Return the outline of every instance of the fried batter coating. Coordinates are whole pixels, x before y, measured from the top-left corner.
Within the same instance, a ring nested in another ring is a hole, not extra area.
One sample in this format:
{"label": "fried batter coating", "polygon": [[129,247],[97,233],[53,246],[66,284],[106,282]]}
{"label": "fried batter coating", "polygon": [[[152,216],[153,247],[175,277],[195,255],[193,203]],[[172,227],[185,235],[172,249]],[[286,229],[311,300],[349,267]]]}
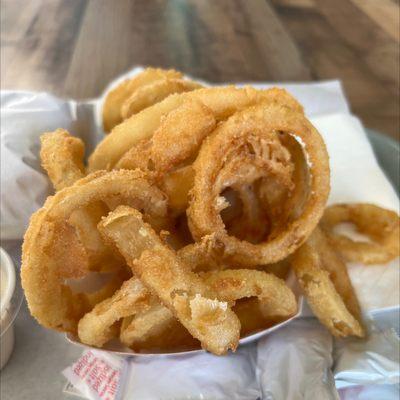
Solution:
{"label": "fried batter coating", "polygon": [[346,266],[330,247],[322,231],[317,227],[304,245],[302,245],[294,254],[291,259],[293,269],[302,288],[310,306],[314,313],[323,325],[325,325],[334,336],[339,337],[345,337],[351,335],[363,337],[365,334],[361,321],[361,316],[360,307],[349,277]]}
{"label": "fried batter coating", "polygon": [[144,86],[139,87],[129,98],[125,100],[121,108],[121,115],[123,119],[129,118],[131,116],[152,105],[161,101],[165,98],[172,94],[186,92],[201,88],[200,84],[188,80],[169,78],[163,78]]}
{"label": "fried batter coating", "polygon": [[40,137],[41,143],[41,148],[40,155],[42,166],[46,171],[56,190],[60,190],[71,185],[78,180],[85,176],[85,168],[83,163],[84,151],[85,147],[83,141],[76,137],[71,136],[65,129],[57,129],[56,131],[45,133]]}

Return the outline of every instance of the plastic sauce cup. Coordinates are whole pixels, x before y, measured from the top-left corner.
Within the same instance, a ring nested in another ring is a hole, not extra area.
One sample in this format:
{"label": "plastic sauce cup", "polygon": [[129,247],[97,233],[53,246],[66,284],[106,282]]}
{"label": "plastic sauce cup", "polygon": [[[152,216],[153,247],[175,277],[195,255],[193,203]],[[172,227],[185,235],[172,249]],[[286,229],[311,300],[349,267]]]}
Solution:
{"label": "plastic sauce cup", "polygon": [[13,307],[12,300],[15,293],[16,283],[15,269],[14,264],[10,256],[0,246],[0,260],[1,264],[0,277],[1,292],[0,303],[0,363],[0,370],[6,364],[10,357],[14,346],[14,328],[13,323],[19,307]]}

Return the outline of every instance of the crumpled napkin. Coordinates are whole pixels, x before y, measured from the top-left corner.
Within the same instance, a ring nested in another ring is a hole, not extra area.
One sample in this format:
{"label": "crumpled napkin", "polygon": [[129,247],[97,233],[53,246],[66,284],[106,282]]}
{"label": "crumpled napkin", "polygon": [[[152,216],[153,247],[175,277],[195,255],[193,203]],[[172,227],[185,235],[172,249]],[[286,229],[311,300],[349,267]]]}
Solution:
{"label": "crumpled napkin", "polygon": [[336,360],[334,371],[335,380],[337,388],[345,388],[350,386],[354,386],[378,384],[399,384],[399,367],[400,344],[398,336],[393,329],[389,329],[382,331],[374,326],[365,341],[361,341],[351,338],[336,340],[335,356]]}
{"label": "crumpled napkin", "polygon": [[[321,384],[320,398],[333,399],[337,395],[334,387],[323,381],[320,370],[311,368],[314,363],[322,363],[327,372],[331,363],[326,331],[314,320],[296,321],[258,343],[258,359],[254,357],[256,344],[239,348],[238,354],[220,358],[204,353],[185,358],[165,357],[147,358],[133,357],[125,360],[125,369],[119,385],[119,399],[141,398],[162,399],[176,398],[175,392],[183,399],[221,398],[246,399],[261,397],[263,392],[264,398],[279,399],[282,393],[286,393],[287,399],[297,399],[296,394],[287,390],[291,380],[297,378],[300,385],[305,378],[309,383],[314,379]],[[99,112],[101,108],[101,99],[78,103],[68,100],[62,100],[45,93],[21,92],[6,91],[1,93],[1,219],[0,223],[2,239],[22,239],[31,214],[42,205],[45,198],[50,192],[50,186],[39,164],[38,155],[40,134],[61,127],[84,139],[90,152],[102,133],[99,127]],[[398,211],[399,205],[396,194],[378,165],[360,122],[351,116],[339,81],[305,84],[273,84],[286,87],[305,107],[306,113],[324,137],[331,158],[332,180],[332,190],[329,202],[372,202]],[[394,321],[392,312],[399,309],[399,269],[398,260],[385,266],[371,266],[349,265],[350,274],[364,311],[379,311],[389,324]],[[351,385],[354,374],[364,377],[363,384],[376,382],[370,376],[368,370],[358,370],[360,355],[368,357],[362,348],[355,352],[353,348],[344,346],[336,361],[335,376]],[[291,357],[308,368],[306,377],[303,369],[290,368],[290,373],[279,376],[279,385],[271,385],[271,376],[276,376],[286,357]],[[313,332],[313,347],[308,349],[300,346],[300,337],[294,338],[299,324],[304,325],[303,332]],[[384,376],[386,372],[391,376],[390,382],[398,382],[385,367],[386,360],[382,359],[379,367]],[[148,397],[132,397],[132,392]],[[265,87],[274,85],[253,84],[258,87]],[[285,337],[292,342],[290,347],[285,342]],[[383,358],[387,354],[384,345],[382,349]],[[129,75],[137,73],[141,69],[134,69]],[[379,346],[373,350],[380,354]],[[323,362],[323,353],[328,357]],[[303,398],[312,398],[312,393]],[[255,374],[254,364],[259,373]]]}

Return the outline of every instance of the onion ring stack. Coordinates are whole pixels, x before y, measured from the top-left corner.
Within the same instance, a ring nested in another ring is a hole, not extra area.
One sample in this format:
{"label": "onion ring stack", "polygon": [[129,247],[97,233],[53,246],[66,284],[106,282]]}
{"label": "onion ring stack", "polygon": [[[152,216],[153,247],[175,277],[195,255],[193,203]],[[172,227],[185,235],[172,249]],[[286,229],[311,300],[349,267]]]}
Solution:
{"label": "onion ring stack", "polygon": [[295,110],[301,111],[302,107],[286,91],[279,89],[271,89],[263,91],[258,91],[250,87],[240,89],[233,87],[225,87],[223,88],[205,88],[186,93],[170,95],[162,101],[147,108],[125,120],[114,128],[99,144],[89,157],[88,166],[89,172],[105,169],[109,170],[115,167],[118,162],[128,151],[142,140],[151,138],[155,131],[159,129],[166,116],[189,100],[199,101],[212,112],[217,121],[223,120],[240,110],[263,101],[267,101],[271,103],[285,103]]}
{"label": "onion ring stack", "polygon": [[[240,338],[295,316],[297,309],[296,297],[284,281],[292,269],[316,317],[336,336],[365,336],[361,313],[344,261],[355,261],[367,264],[388,262],[399,255],[399,216],[395,213],[369,204],[337,205],[325,209],[330,187],[330,174],[327,150],[321,136],[305,116],[301,105],[284,90],[227,87],[205,88],[186,79],[178,71],[149,68],[134,78],[123,82],[107,95],[103,107],[103,124],[108,133],[84,163],[84,142],[61,129],[42,135],[41,162],[56,191],[32,217],[24,238],[21,277],[30,312],[43,326],[77,335],[82,343],[105,348],[112,338],[137,351],[186,350],[201,347],[217,355],[236,349]],[[352,222],[371,242],[356,242],[335,232],[335,226],[343,222]]]}

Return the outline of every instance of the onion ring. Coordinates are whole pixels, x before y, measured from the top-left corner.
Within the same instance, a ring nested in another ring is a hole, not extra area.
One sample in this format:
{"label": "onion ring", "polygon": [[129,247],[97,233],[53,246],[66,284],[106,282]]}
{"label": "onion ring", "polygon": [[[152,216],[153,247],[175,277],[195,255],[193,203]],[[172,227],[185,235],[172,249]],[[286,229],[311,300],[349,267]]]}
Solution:
{"label": "onion ring", "polygon": [[321,229],[317,228],[309,238],[291,257],[291,263],[300,285],[304,292],[310,306],[313,312],[324,326],[325,325],[332,334],[337,337],[345,337],[351,335],[364,337],[365,333],[361,323],[361,313],[357,298],[355,294],[345,265],[329,245]]}
{"label": "onion ring", "polygon": [[[31,218],[30,224],[24,238],[21,275],[22,283],[31,313],[43,326],[63,331],[75,333],[78,320],[90,309],[88,301],[82,293],[74,293],[63,283],[67,277],[61,273],[63,268],[58,259],[54,258],[49,250],[60,233],[59,226],[67,221],[72,212],[93,202],[105,200],[110,197],[118,196],[121,200],[126,199],[135,200],[138,208],[143,209],[147,215],[162,218],[167,211],[165,195],[149,182],[141,171],[127,171],[121,170],[108,173],[100,171],[79,180],[75,184],[56,193],[53,197],[49,197],[42,209],[35,213]],[[80,277],[86,274],[86,270],[76,272],[74,277]]]}
{"label": "onion ring", "polygon": [[121,112],[122,119],[126,119],[133,115],[150,106],[161,101],[168,96],[175,93],[182,93],[201,88],[200,84],[188,80],[168,78],[163,78],[147,85],[138,88],[122,105]]}
{"label": "onion ring", "polygon": [[235,350],[238,343],[240,330],[240,322],[227,303],[218,301],[217,297],[202,281],[195,273],[191,272],[187,265],[179,259],[174,252],[164,245],[161,240],[149,225],[143,222],[140,212],[125,206],[120,206],[112,213],[107,216],[99,225],[100,232],[115,244],[134,272],[147,287],[159,297],[162,302],[180,321],[193,336],[201,341],[202,347],[216,354],[224,354],[230,349]]}
{"label": "onion ring", "polygon": [[[327,234],[330,243],[335,249],[346,261],[353,262],[360,262],[364,264],[384,264],[398,257],[400,253],[400,219],[397,213],[393,211],[387,210],[372,204],[336,204],[326,209],[321,221],[321,226]],[[357,230],[366,235],[373,241],[367,242],[355,241],[345,236],[334,233],[334,226],[344,222],[351,222],[356,226]]]}
{"label": "onion ring", "polygon": [[105,99],[103,107],[103,127],[106,132],[110,131],[115,126],[122,122],[123,118],[121,114],[121,109],[124,103],[132,94],[143,86],[151,84],[160,79],[178,79],[183,76],[180,72],[173,70],[166,70],[155,68],[148,68],[133,78],[124,81],[108,93]]}
{"label": "onion ring", "polygon": [[[293,252],[306,240],[321,218],[329,192],[329,164],[325,145],[320,135],[303,115],[287,107],[268,104],[261,104],[236,114],[217,128],[213,134],[204,141],[193,167],[195,171],[195,178],[189,207],[187,211],[189,226],[195,239],[214,233],[224,245],[224,258],[235,264],[242,265],[246,267],[273,263],[281,260]],[[286,186],[292,172],[289,153],[279,140],[279,132],[285,132],[293,135],[304,143],[305,152],[309,162],[310,182],[309,194],[301,214],[283,227],[272,239],[256,244],[241,240],[228,234],[219,212],[225,206],[219,195],[224,189],[247,181],[276,175]]]}

